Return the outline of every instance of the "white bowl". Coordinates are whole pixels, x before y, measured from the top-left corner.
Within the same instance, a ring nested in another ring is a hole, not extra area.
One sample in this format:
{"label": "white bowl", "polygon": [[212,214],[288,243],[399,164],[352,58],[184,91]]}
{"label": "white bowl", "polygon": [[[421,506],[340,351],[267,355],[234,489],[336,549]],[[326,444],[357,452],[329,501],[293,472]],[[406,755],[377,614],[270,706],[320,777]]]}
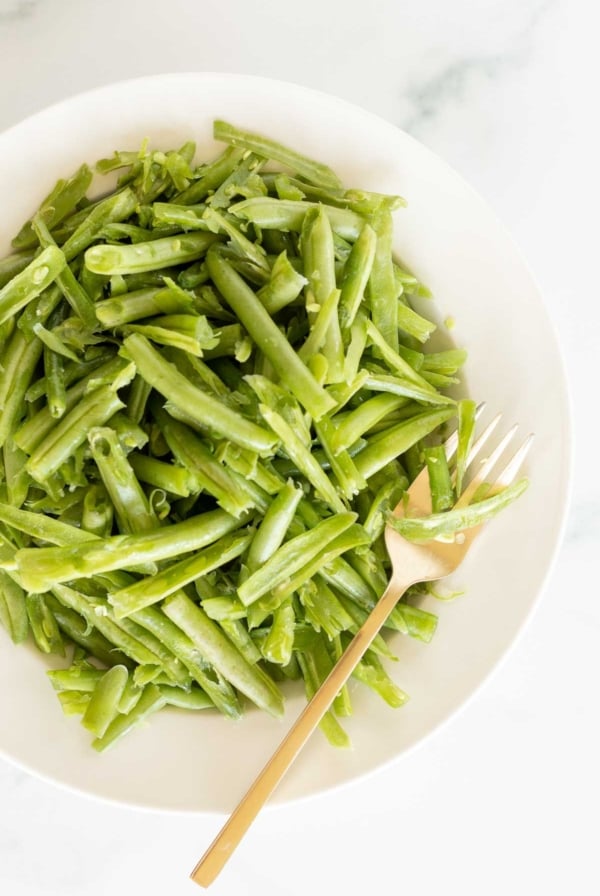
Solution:
{"label": "white bowl", "polygon": [[[401,130],[355,106],[299,86],[240,75],[176,74],[119,83],[75,97],[33,116],[0,136],[0,193],[4,198],[0,227],[0,254],[8,253],[10,239],[59,177],[68,175],[84,160],[92,162],[119,149],[137,148],[144,137],[165,150],[192,138],[198,142],[198,158],[208,158],[218,150],[212,139],[212,119],[220,117],[276,138],[332,165],[348,186],[401,193],[409,206],[396,214],[396,251],[433,291],[437,319],[456,318],[453,340],[470,350],[466,373],[469,394],[537,434],[528,467],[532,485],[523,497],[489,526],[450,585],[466,589],[467,595],[448,605],[430,601],[441,622],[430,646],[399,636],[394,643],[401,662],[390,666],[394,678],[412,697],[405,707],[394,711],[365,689],[354,689],[355,714],[347,723],[354,750],[336,751],[316,733],[277,792],[273,801],[281,803],[338,786],[399,758],[447,720],[474,693],[511,646],[536,603],[561,539],[568,495],[570,428],[564,373],[559,350],[538,290],[508,234],[485,203],[442,161]],[[96,755],[77,719],[65,719],[44,672],[49,663],[34,648],[14,647],[0,630],[0,754],[46,779],[110,801],[158,810],[230,811],[299,711],[304,699],[297,693],[290,697],[285,721],[278,722],[252,710],[237,724],[215,715],[165,711],[106,754]]]}

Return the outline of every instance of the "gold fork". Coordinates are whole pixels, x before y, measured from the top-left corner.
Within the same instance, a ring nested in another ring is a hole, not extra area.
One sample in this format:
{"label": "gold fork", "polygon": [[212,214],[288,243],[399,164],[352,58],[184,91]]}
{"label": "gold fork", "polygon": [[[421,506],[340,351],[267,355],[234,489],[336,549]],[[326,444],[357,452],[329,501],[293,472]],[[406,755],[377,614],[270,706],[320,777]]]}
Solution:
{"label": "gold fork", "polygon": [[[440,579],[454,571],[462,561],[481,526],[465,530],[451,541],[430,540],[424,543],[410,543],[388,524],[385,531],[385,539],[392,565],[392,575],[386,590],[329,675],[311,699],[195,868],[190,878],[201,886],[208,887],[220,872],[252,823],[350,676],[404,592],[415,583]],[[418,476],[393,512],[396,517],[425,515],[431,513],[431,496],[426,467]],[[487,481],[516,432],[515,425],[480,464],[455,506],[466,506],[480,485]],[[495,478],[493,491],[512,484],[525,458],[533,436],[529,436]],[[488,425],[474,443],[467,458],[467,467],[470,471],[501,418],[499,414]],[[451,459],[456,451],[458,439],[455,432],[447,441],[445,447],[447,458]]]}

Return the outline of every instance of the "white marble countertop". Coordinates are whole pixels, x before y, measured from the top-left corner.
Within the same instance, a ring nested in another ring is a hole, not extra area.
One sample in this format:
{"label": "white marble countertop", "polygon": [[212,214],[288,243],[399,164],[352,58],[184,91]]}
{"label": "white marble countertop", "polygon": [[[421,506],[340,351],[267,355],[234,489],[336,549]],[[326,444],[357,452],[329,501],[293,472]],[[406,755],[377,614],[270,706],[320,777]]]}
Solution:
{"label": "white marble countertop", "polygon": [[[599,548],[600,478],[595,475],[599,432],[596,390],[592,389],[600,326],[598,283],[599,128],[596,79],[600,77],[596,5],[590,0],[422,0],[417,4],[387,0],[365,5],[353,0],[286,2],[111,0],[0,0],[0,129],[55,100],[102,83],[160,71],[210,70],[254,73],[307,84],[359,103],[409,131],[452,164],[488,199],[513,232],[540,283],[563,346],[569,373],[577,435],[573,498],[566,540],[536,616],[501,669],[461,714],[424,745],[391,768],[336,794],[263,814],[212,891],[216,895],[299,896],[304,893],[460,893],[464,896],[546,893],[600,893],[597,853],[597,806],[600,798],[598,708],[600,606],[593,571],[593,547]],[[189,867],[217,829],[214,820],[149,815],[105,805],[59,790],[0,761],[0,893],[10,896],[96,896],[132,894],[181,896],[197,892],[187,878]]]}

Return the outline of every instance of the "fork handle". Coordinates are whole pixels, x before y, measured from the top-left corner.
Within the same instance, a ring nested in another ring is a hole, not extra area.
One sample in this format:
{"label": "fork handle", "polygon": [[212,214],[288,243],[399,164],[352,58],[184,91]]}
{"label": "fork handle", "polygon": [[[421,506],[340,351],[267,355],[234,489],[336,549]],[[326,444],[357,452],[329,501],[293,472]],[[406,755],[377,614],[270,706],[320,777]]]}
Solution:
{"label": "fork handle", "polygon": [[190,878],[202,887],[209,887],[226,863],[265,803],[277,786],[351,674],[386,620],[389,614],[410,583],[401,583],[393,577],[385,592],[319,689],[315,693],[267,763],[194,869]]}

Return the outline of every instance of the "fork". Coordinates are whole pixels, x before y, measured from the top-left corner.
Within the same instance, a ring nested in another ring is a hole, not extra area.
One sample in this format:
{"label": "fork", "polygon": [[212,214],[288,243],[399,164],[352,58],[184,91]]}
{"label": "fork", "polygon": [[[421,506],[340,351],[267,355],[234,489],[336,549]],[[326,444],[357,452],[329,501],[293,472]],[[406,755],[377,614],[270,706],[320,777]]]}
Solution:
{"label": "fork", "polygon": [[[392,566],[392,574],[387,588],[326,679],[311,699],[192,872],[191,879],[201,886],[208,887],[218,875],[258,814],[352,673],[402,595],[414,583],[439,580],[457,569],[482,526],[465,530],[449,541],[431,540],[424,543],[409,542],[388,524],[385,531],[385,539]],[[487,426],[474,442],[468,455],[466,466],[472,477],[454,507],[466,506],[480,487],[494,470],[515,434],[517,427],[513,426],[473,473],[471,469],[502,418],[499,414]],[[428,473],[425,466],[392,513],[395,517],[426,515],[432,511]],[[512,484],[525,458],[533,437],[529,435],[496,477],[492,491]],[[451,460],[457,449],[458,435],[454,432],[445,443],[446,457]],[[484,409],[480,404],[478,415]]]}

